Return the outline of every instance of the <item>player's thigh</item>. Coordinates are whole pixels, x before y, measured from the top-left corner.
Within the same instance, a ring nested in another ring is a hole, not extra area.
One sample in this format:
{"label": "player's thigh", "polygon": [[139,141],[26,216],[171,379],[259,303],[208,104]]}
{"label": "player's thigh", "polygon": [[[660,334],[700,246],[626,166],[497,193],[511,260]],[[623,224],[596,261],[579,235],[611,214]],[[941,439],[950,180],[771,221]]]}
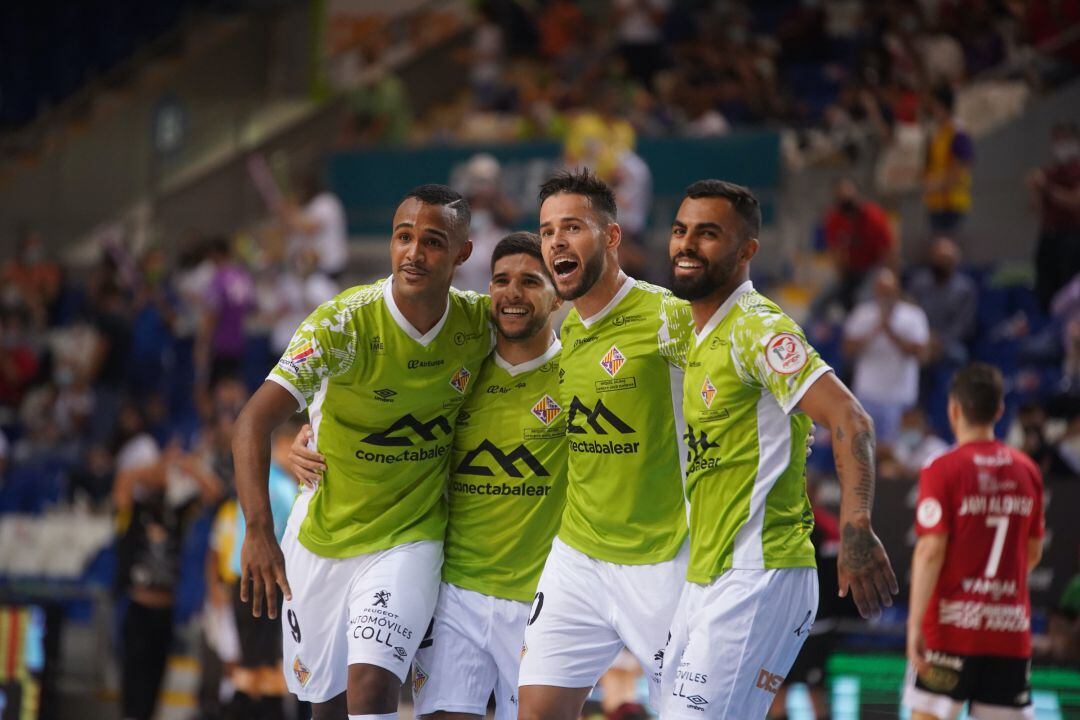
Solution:
{"label": "player's thigh", "polygon": [[684,546],[675,558],[665,562],[640,566],[610,565],[606,570],[608,583],[617,595],[615,602],[616,630],[626,646],[640,664],[649,682],[650,699],[655,707],[659,707],[661,678],[665,651],[685,580],[689,546]]}
{"label": "player's thigh", "polygon": [[469,715],[485,715],[489,696],[496,684],[497,670],[494,658],[483,646],[487,628],[486,615],[487,598],[444,583],[441,588],[432,623],[430,636],[426,634],[416,653],[413,665],[413,691],[415,714],[419,716],[434,716],[446,713],[463,713]]}
{"label": "player's thigh", "polygon": [[519,689],[519,703],[518,720],[577,720],[581,715],[581,711],[592,687],[571,688],[548,685],[522,685]]}
{"label": "player's thigh", "polygon": [[704,589],[695,583],[684,582],[682,588],[676,610],[672,619],[666,644],[659,662],[662,676],[659,700],[653,700],[654,707],[659,710],[663,705],[663,701],[671,692],[678,677],[678,671],[689,640],[689,631]]}
{"label": "player's thigh", "polygon": [[348,596],[347,659],[349,665],[370,665],[387,670],[403,682],[434,611],[438,595],[442,553],[442,542],[423,541],[410,543],[372,554],[363,568],[357,572],[346,587]]}
{"label": "player's thigh", "polygon": [[284,672],[289,691],[302,700],[317,703],[326,702],[345,692],[348,682],[346,633],[348,617],[347,596],[344,589],[348,587],[351,570],[361,562],[355,558],[343,561],[320,557],[303,547],[292,532],[286,532],[281,544],[293,598],[283,602],[280,616]]}
{"label": "player's thigh", "polygon": [[902,696],[902,705],[910,710],[913,718],[919,717],[914,713],[920,713],[925,717],[941,720],[953,720],[958,716],[970,694],[970,674],[967,670],[967,658],[941,653],[929,652],[930,667],[922,674],[917,674],[911,665],[907,668]]}
{"label": "player's thigh", "polygon": [[488,652],[494,661],[497,672],[497,678],[495,686],[495,720],[513,720],[517,717],[519,704],[518,689],[524,632],[532,609],[531,603],[504,599],[492,598],[493,609],[487,645]]}
{"label": "player's thigh", "polygon": [[703,591],[700,605],[690,618],[686,646],[677,665],[669,668],[676,675],[665,683],[666,693],[662,699],[663,716],[674,718],[715,717],[764,718],[812,625],[818,602],[817,576],[813,567],[776,570],[732,570],[725,573]]}
{"label": "player's thigh", "polygon": [[[591,688],[624,645],[610,620],[612,603],[612,589],[606,586],[594,560],[556,540],[545,566],[525,629],[519,680],[519,686],[534,685],[568,688]],[[523,694],[520,698],[523,711],[527,697]]]}
{"label": "player's thigh", "polygon": [[976,658],[973,664],[974,677],[972,685],[970,714],[973,720],[1026,720],[1035,716],[1031,698],[1030,675],[1030,661],[1022,658],[984,657]]}

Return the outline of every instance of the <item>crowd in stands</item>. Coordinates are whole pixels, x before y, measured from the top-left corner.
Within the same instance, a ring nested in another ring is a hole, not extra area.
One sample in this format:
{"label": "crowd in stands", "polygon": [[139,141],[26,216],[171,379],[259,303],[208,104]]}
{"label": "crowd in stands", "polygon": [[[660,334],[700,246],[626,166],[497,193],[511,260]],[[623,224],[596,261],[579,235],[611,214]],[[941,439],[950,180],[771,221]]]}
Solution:
{"label": "crowd in stands", "polygon": [[1035,82],[1044,83],[1072,75],[1080,63],[1080,39],[1069,34],[1080,21],[1080,5],[1074,2],[954,0],[877,3],[860,0],[775,0],[768,2],[698,2],[691,0],[615,0],[611,2],[484,0],[476,4],[478,20],[470,45],[458,57],[468,75],[469,91],[414,122],[404,92],[390,79],[380,82],[376,93],[355,95],[364,101],[356,109],[375,130],[362,135],[369,142],[400,141],[409,137],[428,141],[566,138],[580,113],[625,117],[638,136],[722,136],[733,129],[771,124],[811,130],[798,140],[809,155],[855,156],[887,139],[898,125],[917,123],[926,98],[936,87],[960,85],[1023,56],[1025,48],[1043,48],[1046,53]]}

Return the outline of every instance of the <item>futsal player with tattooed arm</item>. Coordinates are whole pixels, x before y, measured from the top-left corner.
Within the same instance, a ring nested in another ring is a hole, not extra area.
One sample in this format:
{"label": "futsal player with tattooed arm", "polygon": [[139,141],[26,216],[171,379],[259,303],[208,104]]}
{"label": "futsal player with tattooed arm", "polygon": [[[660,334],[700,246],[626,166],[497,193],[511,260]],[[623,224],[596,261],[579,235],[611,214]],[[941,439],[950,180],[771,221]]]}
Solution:
{"label": "futsal player with tattooed arm", "polygon": [[816,618],[819,591],[810,534],[814,524],[805,481],[805,441],[813,421],[830,430],[841,489],[841,543],[838,559],[839,595],[850,594],[863,617],[876,617],[899,589],[887,556],[871,525],[875,478],[873,426],[868,414],[808,343],[801,329],[774,303],[756,291],[749,279],[749,265],[758,249],[761,218],[758,202],[747,189],[715,179],[691,184],[673,222],[670,241],[673,292],[689,302],[696,331],[687,356],[682,400],[688,448],[687,492],[691,507],[689,568],[663,660],[662,718],[763,718]]}

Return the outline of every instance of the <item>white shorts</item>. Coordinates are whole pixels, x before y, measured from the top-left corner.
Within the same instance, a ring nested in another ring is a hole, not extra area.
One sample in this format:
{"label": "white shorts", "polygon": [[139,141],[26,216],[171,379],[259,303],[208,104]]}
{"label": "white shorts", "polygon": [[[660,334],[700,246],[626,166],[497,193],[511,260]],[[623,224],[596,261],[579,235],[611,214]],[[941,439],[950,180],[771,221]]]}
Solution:
{"label": "white shorts", "polygon": [[764,718],[813,625],[818,605],[818,580],[815,568],[758,570],[728,570],[706,587],[686,581],[672,627],[664,665],[661,718],[736,718],[746,720]]}
{"label": "white shorts", "polygon": [[296,502],[281,543],[293,600],[282,603],[283,656],[284,670],[289,691],[305,702],[326,702],[347,690],[348,665],[366,663],[394,672],[403,682],[435,607],[442,561],[442,543],[437,541],[415,542],[368,554],[341,559],[323,557],[310,552],[297,540],[297,531],[306,512],[310,493],[302,493]]}
{"label": "white shorts", "polygon": [[658,709],[660,676],[669,627],[678,602],[678,590],[684,582],[688,556],[687,545],[672,560],[650,565],[621,565],[594,559],[570,547],[556,537],[542,574],[526,631],[519,685],[542,685],[571,688],[593,687],[625,646],[636,657],[649,681],[651,703]]}
{"label": "white shorts", "polygon": [[494,690],[496,701],[495,720],[514,720],[517,716],[517,688],[523,635],[530,611],[530,603],[499,598],[443,583],[435,610],[431,636],[425,638],[415,656],[413,687],[415,715],[419,717],[439,711],[486,715],[488,700]]}

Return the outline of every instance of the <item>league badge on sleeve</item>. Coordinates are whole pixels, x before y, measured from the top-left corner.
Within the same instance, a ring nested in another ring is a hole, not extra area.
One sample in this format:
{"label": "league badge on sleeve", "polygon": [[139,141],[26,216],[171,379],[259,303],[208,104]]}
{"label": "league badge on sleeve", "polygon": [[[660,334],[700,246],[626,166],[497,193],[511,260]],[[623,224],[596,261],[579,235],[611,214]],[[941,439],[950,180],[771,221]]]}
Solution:
{"label": "league badge on sleeve", "polygon": [[766,345],[765,354],[767,364],[774,372],[784,375],[795,374],[804,368],[808,361],[809,355],[806,345],[799,337],[791,333],[779,333],[771,338]]}

